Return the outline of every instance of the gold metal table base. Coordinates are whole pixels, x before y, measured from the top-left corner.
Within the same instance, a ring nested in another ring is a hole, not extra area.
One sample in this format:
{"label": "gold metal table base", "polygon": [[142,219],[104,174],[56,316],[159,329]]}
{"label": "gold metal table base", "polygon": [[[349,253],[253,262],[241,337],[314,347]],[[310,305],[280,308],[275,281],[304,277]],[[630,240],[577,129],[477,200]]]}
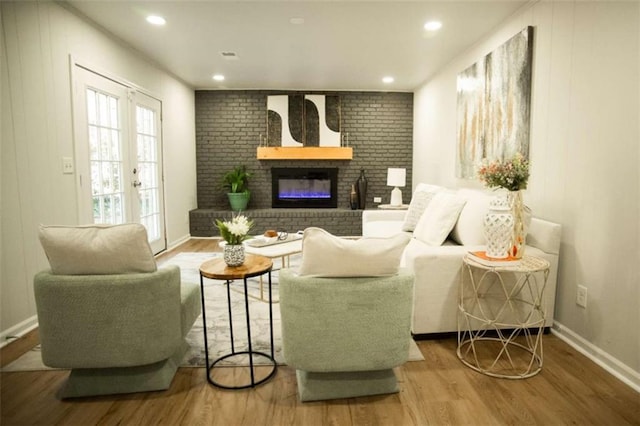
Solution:
{"label": "gold metal table base", "polygon": [[544,333],[545,321],[545,313],[542,305],[543,295],[549,273],[549,263],[543,259],[525,255],[519,265],[506,267],[491,267],[474,262],[470,256],[465,256],[460,286],[458,313],[458,340],[457,355],[463,363],[474,370],[493,377],[516,379],[528,378],[537,374],[541,371],[543,363],[542,337]]}

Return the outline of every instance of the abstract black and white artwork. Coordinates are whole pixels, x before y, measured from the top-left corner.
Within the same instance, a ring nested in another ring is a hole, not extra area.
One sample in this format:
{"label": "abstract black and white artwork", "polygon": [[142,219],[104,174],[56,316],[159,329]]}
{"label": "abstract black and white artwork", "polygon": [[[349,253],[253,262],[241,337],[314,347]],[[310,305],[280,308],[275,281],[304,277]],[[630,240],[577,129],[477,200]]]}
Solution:
{"label": "abstract black and white artwork", "polygon": [[476,177],[476,169],[482,160],[510,159],[518,152],[528,159],[529,149],[533,43],[533,27],[529,26],[483,58],[460,73],[457,78],[457,132],[458,144],[457,148],[456,177],[469,179]]}
{"label": "abstract black and white artwork", "polygon": [[273,95],[267,97],[268,136],[267,141],[269,146],[286,146],[291,147],[314,146],[341,147],[340,126],[340,98],[335,95],[296,95]]}

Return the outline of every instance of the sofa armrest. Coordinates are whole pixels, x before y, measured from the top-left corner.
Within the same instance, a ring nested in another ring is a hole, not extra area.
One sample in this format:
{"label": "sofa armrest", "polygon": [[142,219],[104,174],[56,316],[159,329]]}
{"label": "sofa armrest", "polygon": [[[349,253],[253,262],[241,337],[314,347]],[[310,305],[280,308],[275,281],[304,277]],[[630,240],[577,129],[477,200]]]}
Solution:
{"label": "sofa armrest", "polygon": [[561,225],[541,219],[533,217],[529,226],[527,237],[527,245],[539,248],[541,250],[547,253],[558,255],[560,250],[561,240]]}
{"label": "sofa armrest", "polygon": [[384,238],[392,236],[403,232],[402,227],[407,211],[405,210],[365,210],[363,213],[362,235],[365,237]]}
{"label": "sofa armrest", "polygon": [[[457,321],[459,288],[462,270],[462,259],[467,252],[478,250],[485,250],[485,245],[473,246],[464,246],[452,244],[446,244],[442,246],[429,246],[416,239],[412,239],[404,250],[404,265],[415,273],[414,306],[412,329],[413,334],[423,334],[453,332],[457,331]],[[550,271],[544,295],[544,307],[546,314],[545,326],[549,327],[553,325],[558,263],[558,255],[546,252],[537,247],[527,246],[524,254],[540,257],[550,262]]]}
{"label": "sofa armrest", "polygon": [[386,210],[379,209],[375,210],[364,210],[362,216],[363,224],[374,221],[404,221],[405,217],[407,213],[407,210]]}
{"label": "sofa armrest", "polygon": [[34,278],[34,287],[40,334],[43,362],[50,367],[78,368],[123,367],[150,364],[167,358],[176,352],[182,343],[182,334],[180,272],[179,267],[173,266],[148,273],[109,275],[55,275],[48,271],[39,272]]}
{"label": "sofa armrest", "polygon": [[314,372],[378,370],[396,367],[407,360],[409,348],[413,285],[413,275],[406,271],[389,277],[327,278],[299,276],[291,269],[282,269],[279,274],[280,302],[283,350],[287,364],[297,369]]}

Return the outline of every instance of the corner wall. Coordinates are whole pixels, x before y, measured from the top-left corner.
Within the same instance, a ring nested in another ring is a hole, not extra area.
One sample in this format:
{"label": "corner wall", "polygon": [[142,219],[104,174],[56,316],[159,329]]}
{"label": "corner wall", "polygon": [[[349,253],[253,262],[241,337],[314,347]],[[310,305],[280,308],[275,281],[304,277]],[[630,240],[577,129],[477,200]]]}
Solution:
{"label": "corner wall", "polygon": [[[478,182],[455,179],[456,119],[456,77],[458,73],[503,43],[527,25],[535,26],[531,141],[530,146],[531,176],[525,199],[535,215],[563,225],[555,317],[559,330],[567,330],[588,346],[586,350],[640,388],[640,335],[636,330],[640,320],[640,265],[640,177],[638,171],[640,160],[640,65],[640,6],[637,2],[538,2],[519,13],[474,47],[457,58],[416,92],[414,107],[414,185],[422,181],[453,187],[480,187]],[[575,304],[577,284],[588,287],[588,305],[585,310]]]}
{"label": "corner wall", "polygon": [[2,42],[1,53],[1,189],[0,304],[0,337],[17,334],[35,324],[35,305],[31,280],[37,271],[49,267],[36,234],[39,224],[78,224],[78,214],[75,175],[62,175],[61,157],[74,157],[71,97],[70,56],[99,68],[149,91],[162,100],[167,241],[169,246],[189,235],[188,211],[195,207],[195,136],[194,93],[191,88],[149,62],[139,54],[70,11],[54,2],[0,2]]}

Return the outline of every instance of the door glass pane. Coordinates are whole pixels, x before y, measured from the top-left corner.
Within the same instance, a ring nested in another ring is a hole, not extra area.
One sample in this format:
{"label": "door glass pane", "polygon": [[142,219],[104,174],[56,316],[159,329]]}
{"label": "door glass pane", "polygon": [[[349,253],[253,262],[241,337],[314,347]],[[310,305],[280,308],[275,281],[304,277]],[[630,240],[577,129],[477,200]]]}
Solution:
{"label": "door glass pane", "polygon": [[158,150],[157,120],[156,111],[137,104],[136,112],[138,179],[142,184],[139,191],[140,201],[140,221],[147,229],[150,242],[161,237],[160,223],[159,186],[159,169],[157,149]]}
{"label": "door glass pane", "polygon": [[91,184],[93,203],[93,217],[94,223],[103,223],[114,224],[123,223],[125,219],[124,208],[124,198],[122,180],[123,173],[121,137],[123,131],[119,126],[119,104],[117,98],[93,89],[87,89],[88,128],[90,149],[91,179]]}

